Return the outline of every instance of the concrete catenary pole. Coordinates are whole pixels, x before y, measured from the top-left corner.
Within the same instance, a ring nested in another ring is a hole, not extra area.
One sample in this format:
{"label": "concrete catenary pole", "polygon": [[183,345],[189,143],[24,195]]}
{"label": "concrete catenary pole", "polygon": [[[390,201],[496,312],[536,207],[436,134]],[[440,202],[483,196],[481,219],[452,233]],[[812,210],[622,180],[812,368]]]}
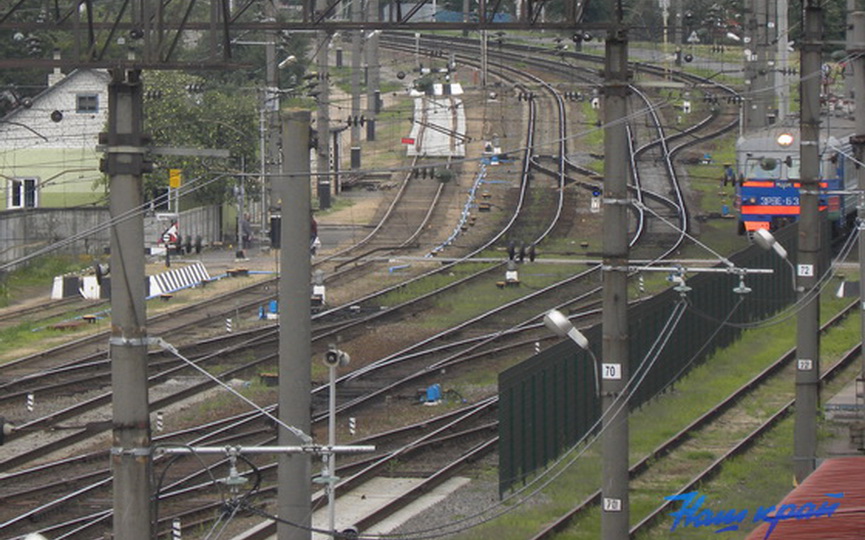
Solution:
{"label": "concrete catenary pole", "polygon": [[814,291],[820,271],[819,262],[821,247],[822,223],[819,212],[819,161],[820,99],[823,16],[820,0],[805,0],[803,18],[804,39],[801,55],[802,76],[800,85],[801,103],[800,132],[801,173],[799,239],[797,270],[797,286],[802,304],[797,317],[797,352],[796,395],[794,425],[794,475],[800,483],[816,468],[816,441],[820,386],[819,379],[819,295]]}
{"label": "concrete catenary pole", "polygon": [[788,0],[777,0],[777,54],[776,87],[778,99],[778,113],[777,117],[779,125],[790,114],[790,81],[789,40]]}
{"label": "concrete catenary pole", "polygon": [[[850,23],[852,27],[852,31],[848,33],[849,38],[847,52],[854,58],[852,68],[853,79],[852,84],[852,91],[854,96],[865,96],[865,49],[865,12],[857,11],[850,14]],[[865,167],[857,167],[857,174],[859,194],[858,215],[858,251],[860,270],[860,304],[861,316],[860,325],[863,342],[865,342],[865,294],[861,291],[865,290]],[[857,106],[855,112],[855,135],[851,137],[854,154],[856,159],[861,162],[865,159],[865,106]],[[865,396],[861,393],[865,387],[865,354],[862,354],[862,364],[857,382],[857,403],[861,405],[861,401]]]}
{"label": "concrete catenary pole", "polygon": [[776,93],[772,86],[775,79],[773,72],[775,65],[775,52],[774,41],[775,37],[776,5],[775,0],[758,0],[758,40],[755,46],[758,55],[757,80],[754,89],[756,93],[755,100],[756,107],[755,114],[757,121],[756,127],[767,127],[775,115],[769,112],[774,109],[774,100]]}
{"label": "concrete catenary pole", "polygon": [[331,204],[332,183],[330,179],[330,100],[329,77],[329,52],[332,35],[326,31],[319,31],[318,71],[319,81],[318,87],[316,124],[318,133],[317,148],[317,194],[319,201],[319,208],[323,210],[330,208]]}
{"label": "concrete catenary pole", "polygon": [[[267,220],[270,207],[274,206],[272,200],[272,179],[279,170],[280,165],[279,146],[279,112],[280,104],[278,62],[276,56],[276,49],[277,31],[266,31],[265,58],[265,88],[263,100],[265,139],[265,152],[263,176],[264,182],[261,187],[262,193],[262,227],[267,227]],[[273,1],[264,1],[264,16],[266,21],[275,23],[276,17],[275,7]]]}
{"label": "concrete catenary pole", "polygon": [[141,209],[143,202],[142,178],[144,153],[142,141],[142,86],[139,70],[112,70],[112,80],[109,86],[109,112],[105,167],[110,179],[111,253],[111,292],[112,326],[110,341],[113,399],[113,437],[111,456],[113,477],[114,537],[129,540],[150,540],[152,518],[150,481],[152,464],[148,393],[145,273],[143,219]]}
{"label": "concrete catenary pole", "polygon": [[[366,40],[365,49],[366,53],[368,74],[367,84],[366,140],[375,141],[376,116],[379,111],[380,95],[380,70],[379,47],[379,31],[373,31]],[[375,23],[380,22],[379,0],[368,0],[368,21]]]}
{"label": "concrete catenary pole", "polygon": [[[274,193],[280,202],[282,212],[279,294],[279,394],[278,399],[279,419],[285,424],[297,428],[305,433],[310,433],[311,352],[310,283],[310,216],[311,208],[309,134],[311,115],[309,111],[293,110],[281,112],[283,151],[283,172],[277,176],[273,184]],[[279,540],[310,540],[311,493],[310,489],[311,463],[309,454],[286,454],[280,456],[278,463],[278,516],[289,523],[278,523],[277,534]],[[279,427],[278,445],[283,446],[304,444],[286,428]]]}
{"label": "concrete catenary pole", "polygon": [[751,52],[745,59],[744,69],[746,88],[743,116],[745,132],[765,128],[768,124],[768,114],[769,102],[774,94],[769,87],[771,81],[769,68],[768,23],[768,5],[767,0],[747,0],[745,6],[745,23],[744,50]]}
{"label": "concrete catenary pole", "polygon": [[[360,145],[361,133],[361,127],[359,123],[361,112],[361,89],[360,80],[362,56],[362,30],[353,30],[351,43],[352,47],[351,95],[350,140],[350,165],[352,170],[361,169],[361,149]],[[359,24],[362,20],[362,0],[354,0],[351,4],[351,21]]]}
{"label": "concrete catenary pole", "polygon": [[627,398],[624,393],[628,377],[627,272],[629,253],[628,235],[629,201],[627,186],[630,173],[628,160],[620,158],[627,153],[627,136],[625,126],[629,88],[627,32],[620,19],[609,31],[605,44],[604,93],[604,146],[605,158],[603,227],[603,307],[602,326],[603,330],[601,384],[603,424],[602,508],[601,527],[603,540],[628,539],[629,527],[628,470],[629,439]]}
{"label": "concrete catenary pole", "polygon": [[755,9],[757,0],[744,0],[743,25],[743,73],[745,88],[743,95],[741,123],[743,132],[745,133],[758,128],[754,124],[754,87],[756,79],[757,56],[754,49],[757,36]]}

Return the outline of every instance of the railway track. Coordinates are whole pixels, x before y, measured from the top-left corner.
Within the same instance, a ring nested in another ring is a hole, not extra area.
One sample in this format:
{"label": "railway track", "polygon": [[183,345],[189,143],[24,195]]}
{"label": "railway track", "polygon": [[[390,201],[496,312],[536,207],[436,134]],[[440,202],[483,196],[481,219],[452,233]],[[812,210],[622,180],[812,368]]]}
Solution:
{"label": "railway track", "polygon": [[[638,492],[643,485],[660,475],[664,476],[668,485],[678,485],[677,494],[692,490],[701,482],[709,479],[718,472],[726,461],[745,452],[763,435],[791,412],[793,403],[786,392],[778,394],[776,381],[782,381],[782,387],[791,388],[795,370],[795,349],[790,349],[720,401],[712,406],[631,466],[629,472],[634,491]],[[602,492],[598,489],[576,506],[536,534],[531,540],[543,540],[553,538],[586,517],[589,511],[598,507]],[[631,536],[645,532],[658,522],[669,508],[669,501],[659,505],[652,505],[652,501],[645,502],[635,501],[633,508],[653,508],[650,512],[642,515],[631,529]],[[825,384],[859,357],[859,345],[848,351],[820,376]],[[703,460],[708,463],[688,477],[683,463],[694,462],[682,456],[694,449],[712,448],[711,456]],[[821,327],[821,333],[829,332],[859,307],[854,303],[849,305]],[[756,416],[749,410],[754,402],[768,405],[762,415]],[[729,429],[730,423],[739,424],[736,430]],[[670,477],[676,475],[682,477],[680,483]],[[742,418],[750,418],[751,422],[743,423]]]}
{"label": "railway track", "polygon": [[[429,418],[421,422],[374,434],[357,440],[358,445],[375,443],[377,450],[375,454],[344,460],[337,471],[342,479],[335,489],[342,494],[387,467],[393,475],[406,466],[398,461],[421,455],[431,471],[458,468],[492,450],[495,439],[495,400],[486,400]],[[161,482],[158,487],[160,511],[159,527],[163,533],[169,532],[173,521],[181,518],[186,527],[205,526],[213,521],[213,516],[225,503],[213,481],[215,477],[229,476],[231,461],[223,451],[187,459],[189,463],[174,480]],[[191,430],[155,438],[157,457],[155,467],[161,471],[176,466],[168,452],[178,446],[218,445],[224,447],[275,445],[275,434],[272,425],[227,436],[218,429],[205,437]],[[83,495],[99,500],[110,487],[110,469],[104,469],[68,476],[63,491],[73,490],[70,494],[43,505],[21,511],[0,526],[4,531],[14,531],[14,527],[42,519],[73,499],[81,504]],[[8,510],[20,510],[19,501],[58,491],[54,478],[62,462],[49,464],[13,475],[18,481],[25,481],[30,487],[16,490],[4,490],[1,497]],[[101,536],[98,531],[110,522],[110,510],[101,510],[54,524],[41,530],[55,539]],[[275,464],[240,463],[240,477],[255,477],[274,483],[276,472]],[[107,463],[107,452],[97,452],[76,459],[84,465],[96,460]],[[419,493],[441,481],[432,474],[414,488]],[[276,488],[271,485],[255,493],[259,498],[272,497]],[[263,512],[260,506],[245,498],[245,511]],[[247,422],[243,417],[219,421],[219,428],[234,422]],[[313,503],[321,504],[324,493],[318,493]],[[442,445],[450,448],[448,452],[441,452]],[[196,504],[183,503],[191,498]],[[374,522],[371,515],[365,523]],[[401,501],[393,501],[391,505],[399,505]]]}
{"label": "railway track", "polygon": [[[394,366],[399,365],[399,369],[387,377],[395,385],[404,387],[409,384],[414,384],[424,376],[428,376],[431,371],[451,368],[458,363],[455,358],[447,358],[436,360],[430,360],[429,357],[418,362],[421,368],[410,366],[406,356],[416,354],[415,350],[410,350],[394,354],[392,358],[386,359],[375,363],[375,367],[394,372]],[[499,319],[495,320],[491,325],[499,329],[503,327],[510,328],[521,326],[527,326],[529,321],[537,318],[537,313],[544,311],[535,307],[527,307],[525,303],[520,309],[535,313],[528,317],[524,316],[510,321]],[[519,226],[520,212],[515,211],[509,223],[489,242],[479,249],[471,253],[470,256],[478,253],[483,249],[487,249],[503,238],[512,227]],[[343,379],[347,386],[354,384],[356,388],[366,377],[367,381],[376,370],[365,369]],[[453,335],[469,333],[475,334],[474,338],[484,341],[483,325],[477,325],[481,330],[469,329],[468,325],[453,330]],[[518,200],[524,202],[528,187],[525,179],[528,175],[530,159],[524,159],[523,181]],[[501,316],[497,314],[512,310],[516,306],[509,306],[499,311],[477,317],[478,321]],[[344,334],[348,331],[346,327],[334,325],[334,329],[328,330],[331,334],[324,333],[322,339],[328,335],[335,335]],[[539,294],[532,297],[539,303],[537,305],[546,304],[545,308],[549,308],[549,300]],[[359,406],[355,401],[349,399],[341,410],[345,412]],[[458,344],[453,343],[446,346],[439,346],[446,350],[452,348],[448,355],[454,357],[459,356],[451,351],[458,348]],[[550,220],[549,225],[541,228],[545,236],[555,227],[555,220]],[[463,356],[479,355],[476,344],[472,344],[470,353],[462,352]],[[375,380],[369,385],[377,387],[382,385],[382,380]],[[562,295],[562,288],[557,293],[545,290],[545,294]],[[563,174],[558,192],[562,191],[564,187],[564,179]],[[436,335],[429,342],[440,341],[442,336]],[[527,140],[531,141],[533,131],[529,128]],[[369,399],[374,399],[379,393],[367,394]],[[526,144],[526,152],[528,153],[532,147]],[[491,333],[498,338],[501,332]],[[244,366],[240,369],[250,369],[250,366]],[[491,343],[496,339],[487,338]],[[564,156],[566,152],[562,151],[560,155]],[[539,241],[543,238],[537,238],[533,241]],[[526,341],[523,337],[523,348]],[[369,320],[363,324],[370,324]],[[534,106],[529,103],[530,109]],[[560,194],[559,201],[563,200]],[[559,169],[564,170],[564,165]],[[351,391],[341,390],[346,393]],[[571,293],[567,294],[572,297]],[[561,101],[557,102],[561,105]]]}

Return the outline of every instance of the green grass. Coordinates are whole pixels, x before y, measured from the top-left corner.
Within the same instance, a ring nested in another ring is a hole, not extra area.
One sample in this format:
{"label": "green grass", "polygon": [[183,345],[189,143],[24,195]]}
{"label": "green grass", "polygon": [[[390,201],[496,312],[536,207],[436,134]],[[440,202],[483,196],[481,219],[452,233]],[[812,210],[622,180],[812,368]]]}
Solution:
{"label": "green grass", "polygon": [[[719,352],[705,364],[695,368],[672,389],[630,414],[630,458],[633,463],[708,409],[709,405],[720,400],[753,376],[781,354],[795,345],[795,318],[784,323],[746,332],[738,342]],[[748,454],[725,465],[718,477],[699,490],[713,500],[713,509],[742,508],[755,509],[762,505],[774,504],[791,488],[792,460],[790,455],[791,423],[785,422],[769,434]],[[501,540],[528,538],[545,524],[579,502],[600,485],[599,444],[595,443],[590,449],[528,504],[515,509],[502,517],[475,529],[457,538]],[[851,317],[821,340],[821,356],[828,360],[847,350],[858,338],[858,316]],[[662,502],[663,497],[676,492],[681,486],[659,481],[638,494],[632,492],[632,518],[652,509]],[[597,539],[600,534],[599,516],[596,509],[559,536],[570,539]],[[669,523],[663,522],[647,538],[714,538],[714,530],[681,529],[670,534]],[[706,448],[685,453],[686,460],[701,462],[706,465],[717,458],[716,451]],[[844,302],[824,293],[823,314],[827,318]],[[776,381],[766,389],[770,393],[793,392],[788,381]],[[746,405],[757,410],[765,408],[760,402]],[[553,466],[544,476],[558,470]]]}
{"label": "green grass", "polygon": [[32,287],[41,287],[49,290],[55,276],[77,271],[89,267],[94,259],[88,255],[78,257],[59,255],[58,256],[40,257],[32,261],[25,267],[6,274],[0,271],[0,307],[4,307],[17,300],[29,299]]}

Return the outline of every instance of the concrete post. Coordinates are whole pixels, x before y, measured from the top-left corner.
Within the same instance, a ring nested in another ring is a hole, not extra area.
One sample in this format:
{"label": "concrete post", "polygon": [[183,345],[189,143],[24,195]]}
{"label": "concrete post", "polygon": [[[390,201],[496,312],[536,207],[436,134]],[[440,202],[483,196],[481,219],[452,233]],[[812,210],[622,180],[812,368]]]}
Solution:
{"label": "concrete post", "polygon": [[[282,213],[279,294],[279,393],[278,400],[279,418],[284,424],[293,426],[305,433],[310,433],[311,378],[310,221],[311,208],[309,138],[311,115],[310,111],[294,110],[281,113],[284,169],[274,183],[274,194],[279,199]],[[280,456],[278,463],[278,516],[305,529],[282,523],[277,526],[278,540],[310,540],[311,493],[310,489],[311,467],[310,456],[306,454],[288,454]],[[286,428],[279,428],[277,445],[284,446],[304,444]]]}
{"label": "concrete post", "polygon": [[[850,14],[850,24],[852,28],[848,33],[848,43],[847,52],[854,58],[852,62],[852,92],[854,96],[865,96],[865,34],[865,12],[857,11]],[[865,296],[862,292],[862,287],[865,283],[865,220],[865,174],[865,167],[858,167],[857,174],[859,194],[858,217],[858,251],[860,270],[860,302],[861,318],[860,322],[861,334],[865,340]],[[855,158],[861,162],[865,156],[865,108],[857,106],[855,113],[855,134],[851,139]],[[857,404],[862,405],[863,398],[862,391],[865,387],[865,355],[861,355],[862,359],[862,365],[857,382]]]}
{"label": "concrete post", "polygon": [[[367,39],[365,46],[368,67],[366,121],[366,139],[369,141],[375,141],[375,134],[376,116],[378,109],[380,78],[379,39],[378,31],[374,31]],[[375,23],[380,20],[379,5],[379,0],[368,0],[368,21]]]}
{"label": "concrete post", "polygon": [[802,77],[800,87],[802,109],[800,120],[801,144],[801,170],[799,244],[797,267],[797,285],[802,306],[797,317],[797,352],[796,395],[794,425],[794,471],[797,481],[801,482],[816,468],[816,436],[820,389],[819,326],[819,296],[813,292],[820,271],[819,262],[823,221],[819,213],[819,150],[821,59],[823,15],[819,0],[806,0],[804,8],[804,41],[801,54]]}
{"label": "concrete post", "polygon": [[329,112],[330,104],[329,79],[329,47],[332,37],[330,33],[326,31],[319,32],[318,72],[319,76],[316,123],[318,135],[317,158],[317,194],[319,201],[319,208],[323,210],[330,207],[331,184],[330,177],[330,116]]}
{"label": "concrete post", "polygon": [[602,308],[603,348],[601,374],[602,411],[605,416],[603,427],[602,505],[601,530],[603,540],[620,540],[628,538],[629,529],[628,464],[629,441],[627,400],[624,393],[628,377],[627,272],[629,254],[628,225],[630,202],[627,185],[630,173],[628,160],[620,158],[627,153],[627,137],[624,120],[627,116],[628,74],[627,32],[621,23],[610,28],[606,41],[604,96],[604,147],[605,155],[603,232],[603,287]]}
{"label": "concrete post", "polygon": [[790,110],[790,76],[789,72],[790,68],[788,47],[789,47],[788,0],[777,0],[777,47],[776,58],[777,62],[776,79],[776,84],[778,100],[778,114],[777,121],[780,125],[789,114]]}
{"label": "concrete post", "polygon": [[113,398],[113,438],[111,457],[113,477],[113,537],[131,540],[150,540],[152,517],[150,480],[152,464],[148,393],[145,273],[143,219],[140,209],[143,203],[142,182],[144,151],[142,143],[142,87],[139,71],[114,70],[109,88],[109,120],[105,167],[110,178],[111,254],[111,290],[112,330],[110,340]]}
{"label": "concrete post", "polygon": [[[360,145],[361,129],[359,122],[361,111],[361,89],[360,84],[362,53],[362,30],[353,30],[352,35],[352,42],[351,102],[350,153],[350,165],[352,170],[361,169],[361,149]],[[355,0],[351,6],[351,22],[359,23],[362,19],[362,4],[361,0]]]}
{"label": "concrete post", "polygon": [[[279,78],[276,54],[276,31],[267,31],[266,35],[265,56],[265,71],[264,114],[265,132],[264,183],[261,187],[262,193],[262,227],[268,226],[268,216],[270,208],[273,204],[272,187],[272,180],[279,171],[280,161],[278,144],[280,135],[279,130],[279,114],[280,102],[278,90],[279,86]],[[274,2],[264,2],[265,19],[271,21],[276,19]]]}

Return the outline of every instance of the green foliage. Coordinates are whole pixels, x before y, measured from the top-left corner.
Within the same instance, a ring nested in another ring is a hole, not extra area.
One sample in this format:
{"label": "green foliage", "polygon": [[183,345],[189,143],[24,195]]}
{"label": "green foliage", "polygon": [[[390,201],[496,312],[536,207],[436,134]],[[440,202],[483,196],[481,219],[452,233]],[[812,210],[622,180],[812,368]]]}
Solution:
{"label": "green foliage", "polygon": [[[255,168],[258,143],[258,106],[256,93],[237,89],[231,85],[185,73],[157,71],[145,73],[145,96],[151,96],[145,102],[145,129],[151,136],[155,146],[190,147],[200,149],[223,149],[232,152],[229,160],[193,157],[156,157],[154,172],[146,177],[145,188],[148,194],[154,189],[168,185],[168,168],[182,168],[184,185],[194,179],[209,180],[216,173],[227,171],[240,172]],[[233,176],[210,183],[195,191],[184,201],[186,207],[201,204],[220,204],[227,200],[236,181]],[[243,177],[247,194],[255,196],[255,183]]]}
{"label": "green foliage", "polygon": [[[20,106],[24,98],[33,97],[46,88],[48,69],[32,69],[6,69],[0,70],[0,117]],[[8,30],[0,30],[0,58],[7,60],[40,57],[45,56],[46,47],[49,54],[52,46],[50,42],[46,42],[47,36],[37,35],[20,31]],[[34,39],[38,40],[39,45],[38,49],[31,47],[29,43],[35,43]],[[12,20],[21,20],[21,16],[13,16]]]}

